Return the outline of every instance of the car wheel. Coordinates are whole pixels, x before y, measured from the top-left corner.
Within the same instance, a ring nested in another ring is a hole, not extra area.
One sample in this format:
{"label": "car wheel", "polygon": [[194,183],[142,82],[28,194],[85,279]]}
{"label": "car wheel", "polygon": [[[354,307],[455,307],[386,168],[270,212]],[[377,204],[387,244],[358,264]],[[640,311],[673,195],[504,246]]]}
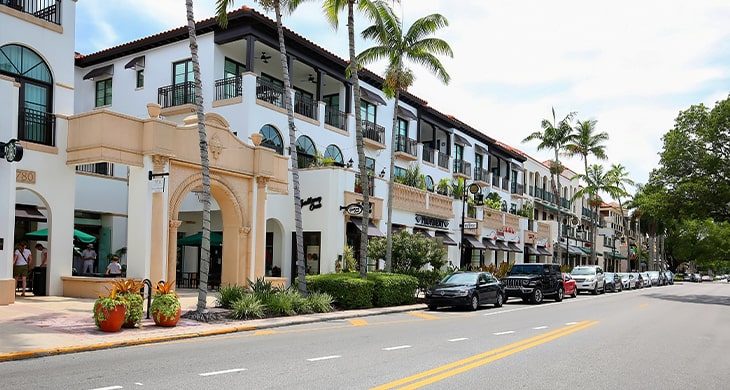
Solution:
{"label": "car wheel", "polygon": [[502,307],[504,302],[504,295],[498,292],[496,298],[494,305],[496,307]]}
{"label": "car wheel", "polygon": [[431,311],[433,311],[437,310],[437,305],[428,305],[428,309]]}
{"label": "car wheel", "polygon": [[564,296],[564,291],[563,287],[560,287],[557,292],[555,297],[555,301],[557,302],[561,302],[563,300]]}
{"label": "car wheel", "polygon": [[470,309],[473,311],[476,311],[479,307],[479,296],[476,294],[474,294],[471,299]]}
{"label": "car wheel", "polygon": [[593,294],[591,295],[597,295],[598,293],[598,286],[597,283],[594,287],[594,288],[591,293]]}
{"label": "car wheel", "polygon": [[577,288],[574,288],[571,295],[574,298],[576,298],[578,294],[577,293]]}
{"label": "car wheel", "polygon": [[542,290],[539,288],[535,288],[532,295],[531,300],[533,304],[541,304],[544,298]]}

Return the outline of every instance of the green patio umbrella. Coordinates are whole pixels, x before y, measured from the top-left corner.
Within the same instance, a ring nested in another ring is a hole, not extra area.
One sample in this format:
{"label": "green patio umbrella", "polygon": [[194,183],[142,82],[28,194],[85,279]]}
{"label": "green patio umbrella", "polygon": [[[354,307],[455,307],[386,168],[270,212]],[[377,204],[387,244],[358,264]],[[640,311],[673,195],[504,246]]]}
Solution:
{"label": "green patio umbrella", "polygon": [[[29,240],[44,241],[48,241],[48,227],[40,230],[28,233],[24,237]],[[92,243],[96,241],[96,237],[78,230],[74,229],[74,237],[83,243]]]}
{"label": "green patio umbrella", "polygon": [[[179,246],[201,246],[202,242],[202,232],[198,232],[198,233],[178,239],[176,244]],[[213,246],[220,246],[222,243],[222,233],[218,232],[210,232],[210,244]]]}

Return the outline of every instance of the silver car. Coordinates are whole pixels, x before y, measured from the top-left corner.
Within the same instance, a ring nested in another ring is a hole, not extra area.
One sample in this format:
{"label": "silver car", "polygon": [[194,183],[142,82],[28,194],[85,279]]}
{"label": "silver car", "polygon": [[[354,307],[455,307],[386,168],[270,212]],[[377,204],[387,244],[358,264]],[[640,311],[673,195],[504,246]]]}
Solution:
{"label": "silver car", "polygon": [[587,291],[595,295],[599,293],[605,293],[605,278],[603,270],[600,266],[590,265],[586,265],[582,266],[577,266],[570,272],[576,282],[576,287],[578,292]]}

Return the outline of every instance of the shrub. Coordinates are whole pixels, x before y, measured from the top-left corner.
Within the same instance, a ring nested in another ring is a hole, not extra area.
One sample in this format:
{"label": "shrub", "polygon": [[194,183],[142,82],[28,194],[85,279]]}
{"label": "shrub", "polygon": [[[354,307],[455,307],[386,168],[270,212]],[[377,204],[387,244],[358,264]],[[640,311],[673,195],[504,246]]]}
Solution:
{"label": "shrub", "polygon": [[315,292],[310,294],[308,300],[313,311],[317,313],[322,313],[331,312],[334,299],[330,294],[323,292]]}
{"label": "shrub", "polygon": [[272,282],[266,281],[264,277],[260,277],[254,282],[248,279],[248,284],[250,292],[255,296],[262,302],[266,302],[280,289],[273,287]]}
{"label": "shrub", "polygon": [[244,320],[258,318],[263,318],[265,315],[266,306],[255,296],[251,294],[245,294],[238,300],[233,302],[232,306],[233,310],[231,317],[235,319],[242,319]]}
{"label": "shrub", "polygon": [[241,286],[233,285],[227,285],[225,286],[221,286],[218,292],[218,296],[216,302],[217,306],[229,309],[232,308],[233,303],[238,300],[242,298],[247,292],[246,288]]}
{"label": "shrub", "polygon": [[382,273],[378,272],[369,274],[369,278],[374,281],[373,298],[373,306],[380,307],[394,306],[406,304],[412,304],[416,302],[416,294],[418,287],[418,279],[412,276],[403,274]]}
{"label": "shrub", "polygon": [[308,287],[308,291],[327,293],[333,297],[335,305],[342,309],[354,309],[369,308],[373,307],[373,292],[374,282],[370,280],[361,279],[357,272],[346,273],[311,275],[306,276],[306,282]]}
{"label": "shrub", "polygon": [[282,292],[271,294],[265,304],[268,312],[273,315],[280,315],[289,316],[297,314],[293,309],[292,299],[292,295]]}

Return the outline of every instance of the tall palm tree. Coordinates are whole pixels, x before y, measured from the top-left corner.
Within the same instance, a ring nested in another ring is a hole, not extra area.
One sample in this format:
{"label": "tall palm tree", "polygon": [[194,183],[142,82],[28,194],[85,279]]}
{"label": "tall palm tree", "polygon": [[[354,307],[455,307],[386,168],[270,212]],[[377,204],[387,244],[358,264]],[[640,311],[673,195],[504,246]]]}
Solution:
{"label": "tall palm tree", "polygon": [[[568,142],[565,146],[565,155],[570,156],[580,156],[584,163],[584,173],[588,175],[588,156],[592,155],[599,160],[606,160],[605,145],[609,138],[608,134],[605,132],[596,133],[597,120],[589,120],[579,121],[579,119],[573,129],[574,131],[568,138]],[[597,229],[597,213],[591,217],[591,228],[593,232]],[[589,198],[595,198],[595,194]]]}
{"label": "tall palm tree", "polygon": [[383,91],[387,98],[395,98],[391,140],[387,208],[386,265],[386,270],[391,271],[392,255],[392,215],[395,151],[396,143],[398,106],[401,91],[406,91],[413,83],[415,79],[412,71],[406,66],[406,62],[410,61],[424,66],[442,82],[447,85],[451,78],[436,55],[445,55],[453,58],[452,50],[446,41],[431,36],[438,30],[448,25],[447,19],[439,14],[433,14],[420,18],[413,23],[407,31],[403,31],[402,23],[390,6],[380,1],[377,5],[377,14],[376,23],[365,29],[362,33],[363,38],[373,40],[376,45],[365,50],[358,55],[358,60],[363,66],[384,58],[387,62]]}
{"label": "tall palm tree", "polygon": [[[622,224],[624,229],[624,235],[627,245],[628,243],[628,222],[625,217],[624,212],[624,205],[621,199],[629,196],[626,186],[634,186],[635,184],[633,180],[629,178],[629,173],[623,165],[619,164],[612,164],[612,165],[608,172],[611,179],[619,191],[616,195],[620,207]],[[630,249],[628,244],[627,247],[627,259],[630,259]]]}
{"label": "tall palm tree", "polygon": [[[349,64],[347,76],[353,78],[354,99],[356,146],[358,158],[358,167],[362,185],[363,205],[369,205],[370,182],[367,178],[369,174],[366,164],[363,139],[362,124],[362,115],[360,107],[361,95],[358,71],[353,71],[359,69],[355,48],[354,9],[356,5],[369,19],[377,15],[372,1],[368,0],[324,0],[323,7],[326,17],[336,30],[339,23],[338,14],[347,6],[348,20],[347,24],[348,32]],[[367,274],[367,254],[368,230],[370,215],[370,207],[363,207],[361,224],[360,247],[359,255],[360,261],[360,274],[364,279]]]}
{"label": "tall palm tree", "polygon": [[[554,159],[551,163],[550,171],[552,176],[553,182],[557,183],[557,187],[553,185],[553,190],[557,205],[558,214],[557,217],[559,225],[563,223],[561,213],[562,208],[560,195],[562,191],[560,179],[564,168],[560,161],[560,154],[565,151],[565,146],[569,141],[573,130],[570,123],[575,115],[575,112],[571,112],[565,116],[562,120],[557,121],[554,106],[552,109],[552,122],[548,119],[543,119],[541,123],[541,127],[543,131],[536,131],[527,136],[522,142],[529,142],[535,140],[540,141],[537,146],[537,150],[549,149],[554,151]],[[562,246],[558,244],[558,258],[562,260]],[[574,195],[573,199],[577,198]],[[559,229],[563,228],[560,225]],[[566,257],[568,256],[566,250]]]}
{"label": "tall palm tree", "polygon": [[[612,197],[616,197],[620,190],[616,185],[610,174],[604,171],[603,166],[596,164],[588,166],[586,174],[577,174],[571,179],[580,179],[586,184],[576,192],[572,200],[587,197],[592,210],[598,216],[600,206],[602,202],[601,193],[604,193]],[[591,264],[597,264],[596,242],[597,238],[597,229],[593,229],[591,236]]]}
{"label": "tall palm tree", "polygon": [[[299,291],[302,295],[306,295],[305,264],[304,259],[303,236],[300,184],[298,162],[298,152],[296,146],[296,130],[292,100],[292,91],[282,21],[282,12],[292,13],[304,0],[255,0],[265,11],[274,12],[276,23],[279,43],[281,63],[285,88],[283,99],[287,110],[291,165],[295,215],[296,259]],[[227,7],[234,4],[234,0],[216,0],[216,7],[219,24],[224,28],[227,24]]]}
{"label": "tall palm tree", "polygon": [[203,208],[201,254],[201,259],[196,310],[192,312],[186,313],[186,317],[202,321],[207,321],[216,317],[207,311],[207,290],[210,259],[210,175],[207,137],[206,132],[202,90],[196,30],[193,9],[193,0],[185,0],[189,42],[194,80],[196,113],[198,129],[201,161],[203,195],[201,201]]}

